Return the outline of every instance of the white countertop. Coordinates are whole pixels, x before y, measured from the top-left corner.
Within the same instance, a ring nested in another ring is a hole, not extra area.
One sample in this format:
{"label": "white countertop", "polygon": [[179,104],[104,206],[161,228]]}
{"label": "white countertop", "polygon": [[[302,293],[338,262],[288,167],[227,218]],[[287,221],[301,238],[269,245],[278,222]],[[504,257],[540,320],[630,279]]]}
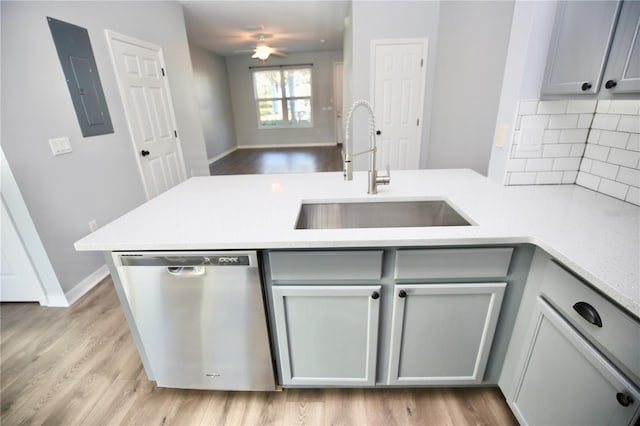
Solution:
{"label": "white countertop", "polygon": [[[366,172],[355,172],[353,181],[344,181],[341,172],[300,174],[216,176],[191,178],[75,243],[75,249],[85,251],[176,250],[202,250],[337,247],[408,246],[532,243],[545,250],[634,314],[640,318],[640,207],[573,185],[533,186],[501,186],[470,170],[393,171],[390,186],[380,186],[377,195],[366,195]],[[456,227],[310,230],[294,230],[301,201],[354,201],[432,199],[445,199],[473,222],[476,226]]]}

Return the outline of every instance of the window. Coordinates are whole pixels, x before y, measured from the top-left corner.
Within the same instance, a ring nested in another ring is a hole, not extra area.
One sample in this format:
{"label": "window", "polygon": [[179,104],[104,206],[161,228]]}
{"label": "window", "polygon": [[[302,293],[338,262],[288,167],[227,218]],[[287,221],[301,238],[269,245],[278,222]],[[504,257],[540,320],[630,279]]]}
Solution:
{"label": "window", "polygon": [[311,74],[311,68],[292,68],[261,70],[253,72],[254,92],[257,105],[259,126],[263,128],[311,127],[312,123]]}

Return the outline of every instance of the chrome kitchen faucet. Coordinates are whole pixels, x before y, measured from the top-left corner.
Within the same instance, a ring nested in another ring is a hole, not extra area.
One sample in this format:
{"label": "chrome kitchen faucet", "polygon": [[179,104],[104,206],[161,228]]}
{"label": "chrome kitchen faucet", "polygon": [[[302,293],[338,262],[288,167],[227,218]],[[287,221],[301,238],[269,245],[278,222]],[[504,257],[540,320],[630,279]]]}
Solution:
{"label": "chrome kitchen faucet", "polygon": [[[345,180],[353,180],[353,174],[352,157],[367,153],[370,153],[369,160],[368,183],[368,188],[367,193],[372,194],[377,194],[377,185],[386,185],[390,183],[390,172],[387,168],[387,175],[378,176],[376,168],[376,154],[377,148],[375,138],[376,132],[375,127],[375,118],[372,106],[367,100],[356,100],[350,108],[347,118],[346,127],[344,161],[344,176]],[[369,137],[370,141],[369,145],[369,149],[355,154],[351,154],[352,148],[350,140],[350,131],[352,114],[360,106],[365,107],[369,114]]]}

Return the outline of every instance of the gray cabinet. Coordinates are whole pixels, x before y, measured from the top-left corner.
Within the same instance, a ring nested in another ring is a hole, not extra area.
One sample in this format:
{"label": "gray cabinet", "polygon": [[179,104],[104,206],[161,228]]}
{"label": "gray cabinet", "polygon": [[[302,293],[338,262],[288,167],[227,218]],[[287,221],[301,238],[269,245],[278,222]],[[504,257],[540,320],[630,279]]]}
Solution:
{"label": "gray cabinet", "polygon": [[600,90],[612,94],[619,93],[640,92],[640,1],[625,1],[622,6],[613,43],[611,48],[603,81],[604,89]]}
{"label": "gray cabinet", "polygon": [[602,98],[617,94],[640,92],[640,2],[634,0],[618,1],[578,1],[559,1],[549,50],[542,89],[542,95],[591,94],[597,94]]}
{"label": "gray cabinet", "polygon": [[283,385],[310,385],[373,386],[375,382],[380,293],[380,286],[360,286],[338,285],[325,286],[309,285],[298,286],[273,286],[272,293],[277,340]]}
{"label": "gray cabinet", "polygon": [[517,379],[514,395],[509,404],[520,423],[536,425],[549,424],[576,425],[596,424],[601,425],[629,425],[637,418],[640,399],[640,391],[629,381],[579,334],[551,307],[542,298],[538,298],[534,313],[526,338],[530,345],[523,350],[518,366],[520,373]]}
{"label": "gray cabinet", "polygon": [[482,382],[501,306],[506,283],[451,283],[449,284],[430,284],[396,285],[394,291],[390,356],[388,375],[388,384],[418,385],[429,384],[447,385],[454,384],[474,384]]}
{"label": "gray cabinet", "polygon": [[598,93],[609,51],[616,28],[616,24],[622,1],[580,1],[559,1],[548,55],[542,89],[542,93],[547,95],[566,94],[593,94]]}

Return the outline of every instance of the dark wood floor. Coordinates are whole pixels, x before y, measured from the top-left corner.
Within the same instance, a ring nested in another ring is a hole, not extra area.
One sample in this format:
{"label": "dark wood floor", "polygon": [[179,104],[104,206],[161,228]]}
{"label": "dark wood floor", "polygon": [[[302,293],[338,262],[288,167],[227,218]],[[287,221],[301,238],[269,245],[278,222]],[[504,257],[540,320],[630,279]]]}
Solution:
{"label": "dark wood floor", "polygon": [[340,146],[330,146],[326,147],[292,148],[248,149],[239,149],[226,156],[210,165],[210,175],[247,174],[297,173],[337,171],[342,171],[342,155]]}
{"label": "dark wood floor", "polygon": [[448,389],[347,389],[287,390],[280,392],[241,392],[201,391],[157,388],[154,383],[147,380],[111,281],[109,277],[70,308],[46,308],[33,303],[7,303],[0,305],[0,399],[1,411],[0,424],[104,425],[112,424],[159,425],[303,425],[517,425],[500,392],[494,388]]}

